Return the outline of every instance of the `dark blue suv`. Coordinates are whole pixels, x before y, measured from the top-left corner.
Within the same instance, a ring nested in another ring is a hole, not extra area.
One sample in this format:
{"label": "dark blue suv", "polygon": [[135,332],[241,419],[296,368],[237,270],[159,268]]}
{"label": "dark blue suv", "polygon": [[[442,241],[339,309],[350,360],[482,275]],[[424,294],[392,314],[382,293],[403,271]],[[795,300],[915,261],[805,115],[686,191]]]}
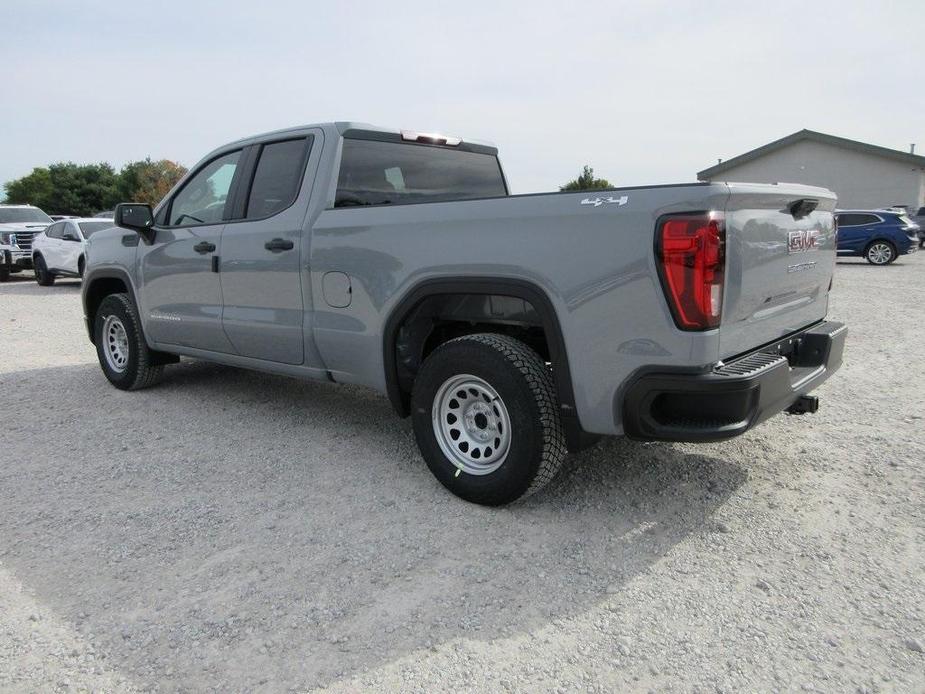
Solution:
{"label": "dark blue suv", "polygon": [[835,215],[838,227],[838,235],[837,250],[839,255],[852,255],[864,257],[871,263],[877,265],[886,265],[893,262],[899,255],[916,252],[918,245],[918,226],[913,223],[905,213],[891,210],[838,210]]}

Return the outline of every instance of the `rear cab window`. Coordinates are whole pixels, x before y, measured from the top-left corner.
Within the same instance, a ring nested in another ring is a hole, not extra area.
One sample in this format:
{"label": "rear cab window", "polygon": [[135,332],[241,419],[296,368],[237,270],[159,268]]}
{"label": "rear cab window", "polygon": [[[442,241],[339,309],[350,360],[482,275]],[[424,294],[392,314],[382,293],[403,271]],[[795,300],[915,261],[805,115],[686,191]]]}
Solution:
{"label": "rear cab window", "polygon": [[507,196],[508,192],[496,153],[493,149],[480,147],[438,146],[408,142],[353,138],[345,135],[334,208],[376,205],[394,205]]}

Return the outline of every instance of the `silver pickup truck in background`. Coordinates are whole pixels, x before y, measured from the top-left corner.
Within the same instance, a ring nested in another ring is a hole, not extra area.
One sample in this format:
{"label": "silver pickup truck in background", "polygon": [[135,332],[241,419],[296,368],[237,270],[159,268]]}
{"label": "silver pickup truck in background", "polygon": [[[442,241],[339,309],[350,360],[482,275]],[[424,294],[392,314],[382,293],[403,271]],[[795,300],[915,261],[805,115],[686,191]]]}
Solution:
{"label": "silver pickup truck in background", "polygon": [[234,142],[209,153],[156,207],[125,202],[116,208],[115,227],[91,238],[82,293],[87,326],[105,376],[118,388],[135,389],[154,384],[166,365],[184,356],[292,376],[368,386],[387,394],[399,415],[410,415],[423,458],[441,483],[466,500],[495,506],[538,490],[556,474],[568,449],[577,450],[601,435],[624,435],[643,440],[712,441],[736,436],[780,411],[812,412],[818,403],[809,393],[840,366],[846,328],[825,320],[835,260],[834,195],[827,190],[799,185],[701,183],[511,196],[494,147],[478,142],[351,123],[330,123],[279,131]]}

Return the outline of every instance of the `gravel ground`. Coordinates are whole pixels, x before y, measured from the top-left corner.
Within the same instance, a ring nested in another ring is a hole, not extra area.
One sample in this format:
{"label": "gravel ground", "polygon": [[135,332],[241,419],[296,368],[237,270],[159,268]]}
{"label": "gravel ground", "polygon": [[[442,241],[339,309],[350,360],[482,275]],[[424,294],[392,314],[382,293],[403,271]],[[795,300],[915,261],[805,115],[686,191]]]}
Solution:
{"label": "gravel ground", "polygon": [[40,289],[29,277],[0,286],[0,429],[5,449],[0,471],[0,691],[297,691],[319,688],[341,691],[925,691],[924,370],[918,366],[925,341],[925,253],[884,269],[851,260],[838,265],[830,316],[851,324],[844,370],[819,390],[823,405],[816,416],[778,417],[731,443],[703,445],[642,444],[612,439],[572,459],[547,491],[515,506],[492,510],[462,503],[439,487],[418,456],[408,422],[394,418],[385,399],[364,390],[303,382],[189,361],[170,368],[162,386],[126,394],[107,384],[83,331],[76,282]]}

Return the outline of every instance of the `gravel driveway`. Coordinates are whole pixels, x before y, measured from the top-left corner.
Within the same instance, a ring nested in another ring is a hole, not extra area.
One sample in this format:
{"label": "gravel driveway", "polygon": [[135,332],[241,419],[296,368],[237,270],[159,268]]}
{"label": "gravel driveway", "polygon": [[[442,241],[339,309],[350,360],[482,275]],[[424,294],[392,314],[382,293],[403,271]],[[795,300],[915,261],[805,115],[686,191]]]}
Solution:
{"label": "gravel driveway", "polygon": [[881,269],[853,260],[838,263],[830,315],[851,325],[844,368],[820,389],[821,409],[815,416],[778,417],[731,443],[702,445],[643,444],[611,439],[571,460],[547,491],[511,507],[491,510],[462,502],[440,488],[418,456],[409,423],[394,417],[386,400],[365,390],[304,382],[190,361],[169,368],[163,385],[131,394],[108,385],[83,330],[77,283],[40,288],[29,277],[0,286],[0,433],[4,446],[0,475],[0,691],[283,691],[328,688],[334,691],[898,691],[925,691],[925,432],[925,253]]}

